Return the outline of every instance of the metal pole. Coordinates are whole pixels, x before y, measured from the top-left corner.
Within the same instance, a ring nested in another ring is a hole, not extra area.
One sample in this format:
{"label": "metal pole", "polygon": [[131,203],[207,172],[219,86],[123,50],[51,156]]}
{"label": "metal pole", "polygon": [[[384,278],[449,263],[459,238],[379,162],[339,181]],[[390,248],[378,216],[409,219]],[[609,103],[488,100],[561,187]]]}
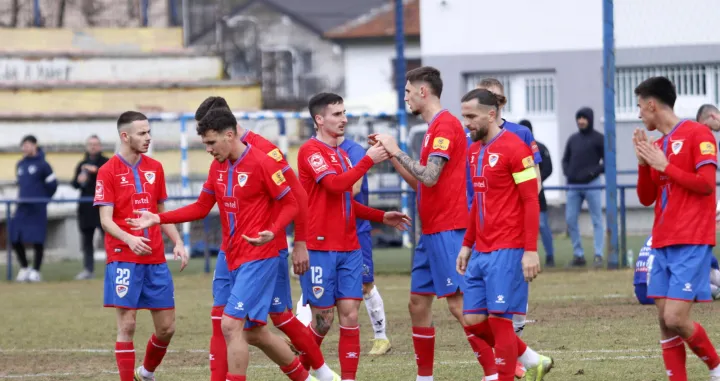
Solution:
{"label": "metal pole", "polygon": [[623,185],[619,186],[620,198],[620,238],[620,254],[622,257],[622,268],[635,265],[627,262],[627,244],[626,211],[626,203],[625,192],[626,188]]}
{"label": "metal pole", "polygon": [[33,26],[38,27],[42,26],[41,23],[41,15],[40,4],[40,0],[34,0],[33,3]]}
{"label": "metal pole", "polygon": [[148,18],[149,8],[149,0],[142,0],[142,11],[141,15],[142,19],[142,24],[143,28],[148,26],[148,22],[149,16]]}
{"label": "metal pole", "polygon": [[[188,198],[191,194],[189,179],[188,150],[187,121],[188,117],[184,115],[180,116],[181,138],[180,146],[181,150],[181,173],[182,195]],[[190,251],[191,242],[190,241],[190,222],[185,222],[182,227],[183,233],[183,240],[186,250]]]}
{"label": "metal pole", "polygon": [[181,8],[182,18],[181,23],[183,30],[183,42],[185,47],[189,46],[190,40],[190,15],[189,6],[188,2],[191,0],[182,0]]}
{"label": "metal pole", "polygon": [[[404,52],[404,37],[403,0],[395,0],[395,44],[396,50],[395,75],[398,106],[397,112],[399,132],[399,146],[402,151],[407,152],[407,115],[405,109],[404,91],[405,87],[405,78],[406,68]],[[401,179],[401,188],[403,191],[401,198],[401,204],[402,212],[408,215],[408,197],[407,192],[408,188],[408,184]],[[408,232],[403,232],[403,244],[406,248],[411,246],[410,238]]]}
{"label": "metal pole", "polygon": [[5,203],[6,207],[6,231],[7,237],[6,241],[7,249],[7,280],[12,282],[12,274],[13,276],[12,267],[12,242],[10,233],[11,215],[11,203],[12,202],[8,201]]}
{"label": "metal pole", "polygon": [[603,69],[604,91],[605,146],[604,159],[606,187],[606,221],[610,236],[608,252],[608,269],[618,269],[618,230],[617,207],[617,181],[615,103],[615,68],[614,45],[614,27],[613,0],[603,0]]}

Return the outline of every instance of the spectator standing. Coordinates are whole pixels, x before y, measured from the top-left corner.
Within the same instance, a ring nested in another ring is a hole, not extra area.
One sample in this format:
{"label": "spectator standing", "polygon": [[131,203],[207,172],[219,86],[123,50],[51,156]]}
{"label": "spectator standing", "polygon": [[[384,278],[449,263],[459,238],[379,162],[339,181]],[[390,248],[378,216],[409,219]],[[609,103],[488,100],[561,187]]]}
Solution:
{"label": "spectator standing", "polygon": [[[21,267],[16,279],[19,282],[41,282],[40,270],[44,252],[44,245],[46,237],[48,220],[47,215],[47,203],[29,203],[20,201],[10,224],[10,234],[12,245]],[[17,163],[16,170],[19,199],[34,198],[51,198],[57,190],[57,181],[51,166],[47,162],[43,151],[37,144],[37,139],[32,135],[26,135],[21,142],[21,147],[24,157]],[[34,253],[33,269],[29,268],[24,244],[33,243]]]}
{"label": "spectator standing", "polygon": [[97,135],[92,135],[87,139],[86,146],[86,152],[82,161],[80,161],[76,167],[72,183],[73,188],[80,190],[80,197],[89,199],[91,201],[78,203],[77,213],[83,253],[83,271],[78,274],[75,279],[80,280],[94,278],[94,246],[93,241],[95,230],[100,229],[101,236],[103,233],[100,222],[99,211],[93,205],[92,198],[94,198],[98,169],[108,161],[108,158],[102,155],[102,147],[100,139]]}
{"label": "spectator standing", "polygon": [[598,189],[589,190],[573,186],[596,186],[601,185],[600,175],[604,172],[604,135],[594,130],[594,114],[591,108],[583,107],[576,114],[576,122],[579,130],[568,139],[562,160],[563,172],[570,188],[567,193],[566,220],[570,237],[572,242],[574,258],[571,263],[572,266],[581,267],[586,265],[578,223],[578,219],[583,201],[587,201],[593,227],[594,237],[594,267],[601,267],[603,263],[603,253],[604,235],[602,213],[602,191]]}
{"label": "spectator standing", "polygon": [[[541,240],[545,249],[546,255],[546,267],[555,267],[554,256],[554,249],[552,232],[549,221],[547,201],[544,192],[544,188],[541,187],[539,196],[540,214],[540,232]],[[552,173],[553,169],[551,157],[548,149],[544,144],[536,140],[542,160],[539,164],[539,168],[541,176],[541,181],[544,182]],[[518,123],[526,127],[534,134],[531,122],[528,120],[523,120]]]}

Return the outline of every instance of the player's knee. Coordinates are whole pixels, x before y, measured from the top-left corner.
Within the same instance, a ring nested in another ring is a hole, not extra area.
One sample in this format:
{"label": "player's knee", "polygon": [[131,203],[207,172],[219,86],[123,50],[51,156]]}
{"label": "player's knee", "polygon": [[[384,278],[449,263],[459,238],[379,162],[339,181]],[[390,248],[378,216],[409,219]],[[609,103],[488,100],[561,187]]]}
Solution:
{"label": "player's knee", "polygon": [[264,331],[263,327],[259,326],[252,329],[245,331],[244,335],[247,341],[248,345],[259,347],[263,345],[264,341],[263,337],[264,335]]}
{"label": "player's knee", "polygon": [[468,315],[463,315],[463,320],[462,320],[466,326],[473,326],[481,323],[487,319],[487,315],[481,314],[466,314]]}
{"label": "player's knee", "polygon": [[157,327],[155,335],[161,340],[167,342],[172,338],[175,332],[175,323],[174,321],[161,327]]}
{"label": "player's knee", "polygon": [[358,312],[355,308],[354,310],[339,311],[339,316],[340,324],[350,327],[358,325]]}
{"label": "player's knee", "polygon": [[408,306],[409,311],[411,315],[421,315],[429,313],[430,307],[423,298],[416,295],[411,295],[411,297]]}
{"label": "player's knee", "polygon": [[684,314],[679,311],[669,309],[665,309],[662,318],[662,322],[661,327],[663,326],[672,331],[677,332],[681,332],[686,325],[687,327],[687,318]]}
{"label": "player's knee", "polygon": [[236,320],[225,316],[223,316],[221,323],[221,327],[223,335],[228,342],[233,336],[238,335],[242,335],[242,325],[240,320]]}

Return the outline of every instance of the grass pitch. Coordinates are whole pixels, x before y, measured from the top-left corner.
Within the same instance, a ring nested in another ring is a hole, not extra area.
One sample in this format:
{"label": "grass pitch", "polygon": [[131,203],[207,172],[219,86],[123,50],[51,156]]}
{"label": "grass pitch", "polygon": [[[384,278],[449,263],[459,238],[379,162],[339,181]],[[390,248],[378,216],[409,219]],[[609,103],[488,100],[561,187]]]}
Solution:
{"label": "grass pitch", "polygon": [[[660,352],[654,306],[638,306],[633,295],[631,271],[581,270],[568,271],[558,269],[545,271],[531,285],[529,320],[523,339],[538,352],[555,357],[556,366],[546,380],[595,380],[658,381],[666,379]],[[81,266],[76,262],[47,263],[42,271],[47,282],[37,284],[0,284],[0,380],[118,380],[113,350],[115,338],[114,311],[102,308],[102,279],[87,281],[70,281]],[[407,307],[409,288],[409,252],[405,250],[384,250],[376,252],[376,282],[385,302],[389,334],[394,349],[387,355],[373,359],[365,354],[371,349],[372,331],[363,305],[360,311],[362,350],[358,380],[415,380],[415,366]],[[209,379],[207,348],[210,334],[211,274],[202,273],[203,261],[193,260],[188,269],[179,275],[177,263],[170,264],[175,277],[177,312],[177,331],[169,352],[156,374],[158,380],[190,381]],[[435,380],[479,380],[483,375],[462,332],[442,301],[435,303],[435,323],[437,330]],[[260,351],[251,350],[251,364],[248,375],[250,380],[282,380],[286,379]],[[695,305],[693,317],[704,325],[715,343],[720,342],[720,325],[717,320],[719,303]],[[137,363],[141,362],[152,325],[148,311],[138,313],[136,339]],[[333,328],[323,344],[323,349],[331,367],[339,371],[337,356],[338,328]],[[688,350],[689,380],[708,380],[706,367]],[[571,254],[569,241],[558,237],[556,244],[558,268],[562,267]],[[628,246],[637,251],[645,237],[630,237]],[[294,297],[299,295],[299,285],[293,281]]]}

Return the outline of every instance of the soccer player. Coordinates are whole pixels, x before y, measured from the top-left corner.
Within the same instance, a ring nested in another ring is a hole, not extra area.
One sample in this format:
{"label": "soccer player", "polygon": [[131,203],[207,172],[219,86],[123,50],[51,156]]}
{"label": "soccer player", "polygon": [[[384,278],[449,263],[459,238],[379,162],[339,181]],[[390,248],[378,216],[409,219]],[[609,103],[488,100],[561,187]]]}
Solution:
{"label": "soccer player", "polygon": [[[285,230],[280,230],[274,239],[280,256],[277,281],[273,295],[273,302],[270,308],[270,317],[276,327],[286,334],[294,348],[299,352],[307,354],[303,357],[307,368],[316,370],[316,376],[322,381],[331,381],[338,377],[325,363],[324,357],[308,328],[298,321],[292,312],[292,298],[289,278],[288,261],[288,246]],[[294,172],[290,167],[281,151],[265,138],[237,124],[236,128],[237,134],[244,144],[249,145],[274,159],[282,168],[283,173],[298,204],[299,210],[295,220],[295,238],[292,259],[295,273],[302,274],[309,269],[309,260],[305,241],[307,221],[307,195]],[[222,314],[230,295],[231,279],[224,252],[220,252],[217,258],[213,281],[213,308],[211,314],[213,326],[210,347],[210,359],[211,381],[224,381],[227,373],[227,355],[225,339],[221,327]],[[195,118],[198,122],[212,109],[230,110],[225,98],[213,96],[206,99],[196,110]]]}
{"label": "soccer player", "polygon": [[687,380],[685,343],[710,369],[710,381],[720,381],[720,359],[704,328],[690,318],[692,303],[711,301],[709,274],[712,250],[716,242],[716,227],[714,215],[717,157],[717,146],[709,129],[699,123],[678,118],[673,109],[677,97],[674,85],[665,77],[650,77],[635,88],[641,118],[648,131],[660,131],[663,137],[651,143],[644,130],[638,129],[634,132],[633,141],[639,166],[637,193],[640,201],[644,206],[656,205],[652,236],[652,263],[649,269],[648,297],[655,299],[659,317],[664,364],[670,381]]}
{"label": "soccer player", "polygon": [[378,222],[404,229],[410,218],[399,212],[385,212],[367,207],[352,199],[352,186],[375,164],[387,159],[387,152],[378,145],[371,147],[357,164],[353,166],[346,152],[338,147],[338,138],[344,135],[347,122],[343,100],[338,94],[321,93],[314,96],[309,102],[309,110],[318,134],[300,147],[298,155],[298,165],[300,181],[309,195],[308,207],[311,212],[309,217],[307,240],[310,258],[310,270],[301,276],[303,303],[311,306],[313,318],[311,328],[316,341],[320,344],[334,321],[333,307],[337,307],[340,328],[339,353],[342,381],[355,380],[360,354],[360,343],[358,317],[359,304],[362,299],[362,254],[356,231],[356,218]]}
{"label": "soccer player", "polygon": [[249,358],[248,345],[252,345],[262,350],[293,381],[314,380],[281,338],[270,331],[265,323],[273,301],[273,293],[277,281],[280,256],[273,240],[293,219],[299,208],[283,174],[283,166],[263,152],[243,143],[238,137],[236,127],[238,122],[228,109],[211,109],[198,124],[197,129],[207,150],[215,159],[211,164],[208,176],[198,200],[194,203],[176,210],[159,214],[144,212],[139,217],[129,221],[136,230],[161,223],[180,223],[204,218],[217,202],[220,212],[223,238],[221,250],[226,254],[226,260],[231,276],[231,292],[223,314],[221,325],[227,344],[228,371],[226,381],[245,381]]}
{"label": "soccer player", "polygon": [[506,99],[501,95],[497,95],[485,89],[473,89],[462,98],[462,115],[474,141],[469,153],[475,193],[469,223],[456,263],[457,272],[465,276],[466,286],[464,297],[464,316],[468,331],[484,340],[494,347],[499,381],[510,381],[514,379],[518,352],[526,356],[525,345],[514,332],[511,315],[526,313],[528,300],[528,283],[536,277],[540,269],[538,255],[536,251],[539,226],[539,206],[535,166],[532,153],[529,147],[515,135],[501,128],[497,122],[497,113]]}
{"label": "soccer player", "polygon": [[[639,253],[635,265],[633,283],[636,297],[640,304],[647,305],[654,304],[654,300],[647,297],[647,288],[649,268],[652,262],[652,237],[649,237],[645,244]],[[713,300],[720,299],[720,265],[715,257],[711,256],[709,281],[710,279],[710,289]]]}
{"label": "soccer player", "polygon": [[720,112],[716,106],[711,104],[703,104],[698,110],[696,118],[697,122],[705,125],[710,128],[714,132],[720,132]]}
{"label": "soccer player", "polygon": [[[496,122],[501,129],[511,132],[520,138],[532,151],[535,164],[535,169],[538,182],[538,190],[543,198],[542,187],[542,178],[539,165],[543,160],[539,147],[534,138],[532,131],[526,126],[510,122],[502,118],[502,111],[507,103],[507,97],[500,106],[497,113]],[[553,361],[551,358],[541,355],[539,363],[524,363],[525,357],[521,357],[521,361],[517,363],[516,377],[521,378],[528,372],[527,377],[530,380],[537,379],[538,375],[543,374],[551,368]],[[476,88],[481,89],[485,89],[497,95],[504,96],[504,86],[498,79],[489,77],[481,80]],[[512,316],[514,329],[518,336],[522,336],[526,322],[526,314],[515,314]],[[470,174],[467,179],[468,183],[468,188],[470,192],[468,198],[471,204],[474,196],[474,192],[472,188],[472,177]],[[467,137],[471,141],[470,132]]]}
{"label": "soccer player", "polygon": [[[383,300],[374,282],[374,267],[372,247],[371,226],[369,221],[357,218],[356,223],[356,229],[363,256],[362,274],[363,292],[363,297],[368,314],[374,330],[373,346],[369,355],[382,355],[391,350],[391,344],[386,333],[386,325],[387,325]],[[338,138],[339,148],[346,152],[353,166],[357,165],[365,155],[365,149],[354,141],[343,136]],[[367,206],[369,201],[369,191],[367,174],[353,186],[353,196],[356,201]]]}
{"label": "soccer player", "polygon": [[[433,381],[435,330],[432,319],[432,309],[433,297],[446,298],[450,312],[464,326],[462,301],[463,277],[455,271],[455,265],[467,224],[467,195],[464,189],[466,172],[466,142],[464,130],[458,119],[442,107],[440,100],[443,85],[439,70],[432,67],[422,67],[406,72],[405,100],[414,114],[422,116],[429,126],[422,147],[419,161],[414,160],[400,149],[392,136],[379,134],[369,137],[380,142],[392,157],[392,164],[405,180],[417,193],[422,235],[416,248],[411,276],[411,292],[409,305],[412,327],[412,334],[417,366],[417,381]],[[487,377],[495,377],[495,365],[491,349],[485,341],[466,330],[467,337]]]}
{"label": "soccer player", "polygon": [[[139,231],[132,230],[126,221],[137,211],[163,212],[167,196],[164,172],[161,163],[145,155],[151,142],[150,127],[147,117],[139,112],[129,111],[120,115],[117,126],[121,143],[119,152],[99,169],[95,188],[94,205],[98,206],[102,227],[105,232],[105,247],[107,255],[104,292],[104,306],[116,309],[118,333],[114,350],[121,381],[154,381],[153,373],[162,360],[175,330],[174,289],[172,278],[166,262],[161,229],[175,244],[173,251],[175,258],[182,259],[181,272],[188,262],[188,256],[175,225],[168,224]],[[154,333],[148,342],[143,364],[135,370],[135,353],[133,339],[136,323],[136,313],[138,309],[150,309],[155,329]]]}

